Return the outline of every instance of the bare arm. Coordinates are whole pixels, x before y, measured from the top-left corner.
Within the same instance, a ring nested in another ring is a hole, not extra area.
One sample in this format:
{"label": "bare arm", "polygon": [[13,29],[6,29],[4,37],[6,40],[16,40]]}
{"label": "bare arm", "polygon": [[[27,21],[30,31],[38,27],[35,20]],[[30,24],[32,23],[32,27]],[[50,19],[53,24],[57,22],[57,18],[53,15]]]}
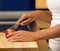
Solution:
{"label": "bare arm", "polygon": [[38,38],[39,36],[39,39],[48,39],[60,37],[60,24],[58,25],[57,25],[51,28],[42,30],[36,32]]}
{"label": "bare arm", "polygon": [[56,25],[56,26],[49,29],[40,30],[35,32],[23,31],[22,30],[14,32],[15,33],[8,34],[8,40],[11,41],[32,41],[37,40],[50,39],[60,37],[60,24],[58,25]]}
{"label": "bare arm", "polygon": [[37,11],[33,11],[35,12],[35,16],[41,20],[43,20],[50,23],[52,19],[52,15],[50,11],[46,11],[38,10]]}

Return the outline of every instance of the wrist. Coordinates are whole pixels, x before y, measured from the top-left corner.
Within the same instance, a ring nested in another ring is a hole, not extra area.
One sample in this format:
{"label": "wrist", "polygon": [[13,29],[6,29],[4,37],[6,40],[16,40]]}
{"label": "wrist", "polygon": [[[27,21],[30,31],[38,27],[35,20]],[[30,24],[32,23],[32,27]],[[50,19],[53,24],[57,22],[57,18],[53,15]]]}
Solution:
{"label": "wrist", "polygon": [[36,40],[39,40],[40,38],[40,33],[37,31],[33,33],[34,36]]}

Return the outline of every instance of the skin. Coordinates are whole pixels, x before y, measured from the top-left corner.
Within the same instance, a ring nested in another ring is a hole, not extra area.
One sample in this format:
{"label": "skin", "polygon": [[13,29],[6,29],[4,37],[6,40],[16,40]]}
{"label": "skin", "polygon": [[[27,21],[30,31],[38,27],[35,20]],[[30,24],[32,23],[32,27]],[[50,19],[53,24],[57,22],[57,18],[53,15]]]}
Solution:
{"label": "skin", "polygon": [[[57,25],[51,28],[37,31],[33,32],[26,31],[20,30],[13,33],[10,33],[8,36],[7,34],[8,40],[9,41],[32,41],[44,39],[50,39],[58,37],[60,37],[60,24]],[[41,20],[43,20],[50,23],[52,19],[52,15],[50,11],[33,11],[31,12],[30,12],[23,14],[21,18],[17,21],[17,23],[21,23],[22,26],[24,26],[37,19],[38,18]],[[23,21],[23,20],[27,18],[27,20]]]}
{"label": "skin", "polygon": [[[38,18],[39,19],[50,23],[52,19],[52,16],[50,11],[43,11],[39,10],[41,11],[38,10],[29,12],[23,14],[21,18],[17,21],[17,23],[21,23],[22,26],[28,25],[30,22],[34,21]],[[24,19],[28,19],[24,21],[23,22]]]}

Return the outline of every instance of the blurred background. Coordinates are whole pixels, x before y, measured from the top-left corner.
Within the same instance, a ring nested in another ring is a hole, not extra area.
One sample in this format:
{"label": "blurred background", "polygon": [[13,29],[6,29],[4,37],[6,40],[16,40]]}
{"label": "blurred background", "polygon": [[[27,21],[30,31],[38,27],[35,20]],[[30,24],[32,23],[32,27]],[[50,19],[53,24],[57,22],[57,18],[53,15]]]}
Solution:
{"label": "blurred background", "polygon": [[[48,10],[46,4],[46,0],[0,0],[0,31],[3,31],[15,23],[18,19],[19,18],[20,18],[23,13],[26,12],[32,11],[35,10]],[[23,29],[27,29],[25,26]],[[32,23],[31,25],[33,25]],[[21,30],[21,27],[20,28]]]}

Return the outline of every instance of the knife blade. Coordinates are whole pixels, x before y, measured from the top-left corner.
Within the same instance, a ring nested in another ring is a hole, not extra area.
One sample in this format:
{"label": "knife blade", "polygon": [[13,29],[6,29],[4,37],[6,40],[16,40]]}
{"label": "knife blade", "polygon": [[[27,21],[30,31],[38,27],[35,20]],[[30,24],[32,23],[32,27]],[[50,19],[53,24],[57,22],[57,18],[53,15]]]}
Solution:
{"label": "knife blade", "polygon": [[17,23],[12,26],[7,29],[17,29],[20,24],[21,23]]}

